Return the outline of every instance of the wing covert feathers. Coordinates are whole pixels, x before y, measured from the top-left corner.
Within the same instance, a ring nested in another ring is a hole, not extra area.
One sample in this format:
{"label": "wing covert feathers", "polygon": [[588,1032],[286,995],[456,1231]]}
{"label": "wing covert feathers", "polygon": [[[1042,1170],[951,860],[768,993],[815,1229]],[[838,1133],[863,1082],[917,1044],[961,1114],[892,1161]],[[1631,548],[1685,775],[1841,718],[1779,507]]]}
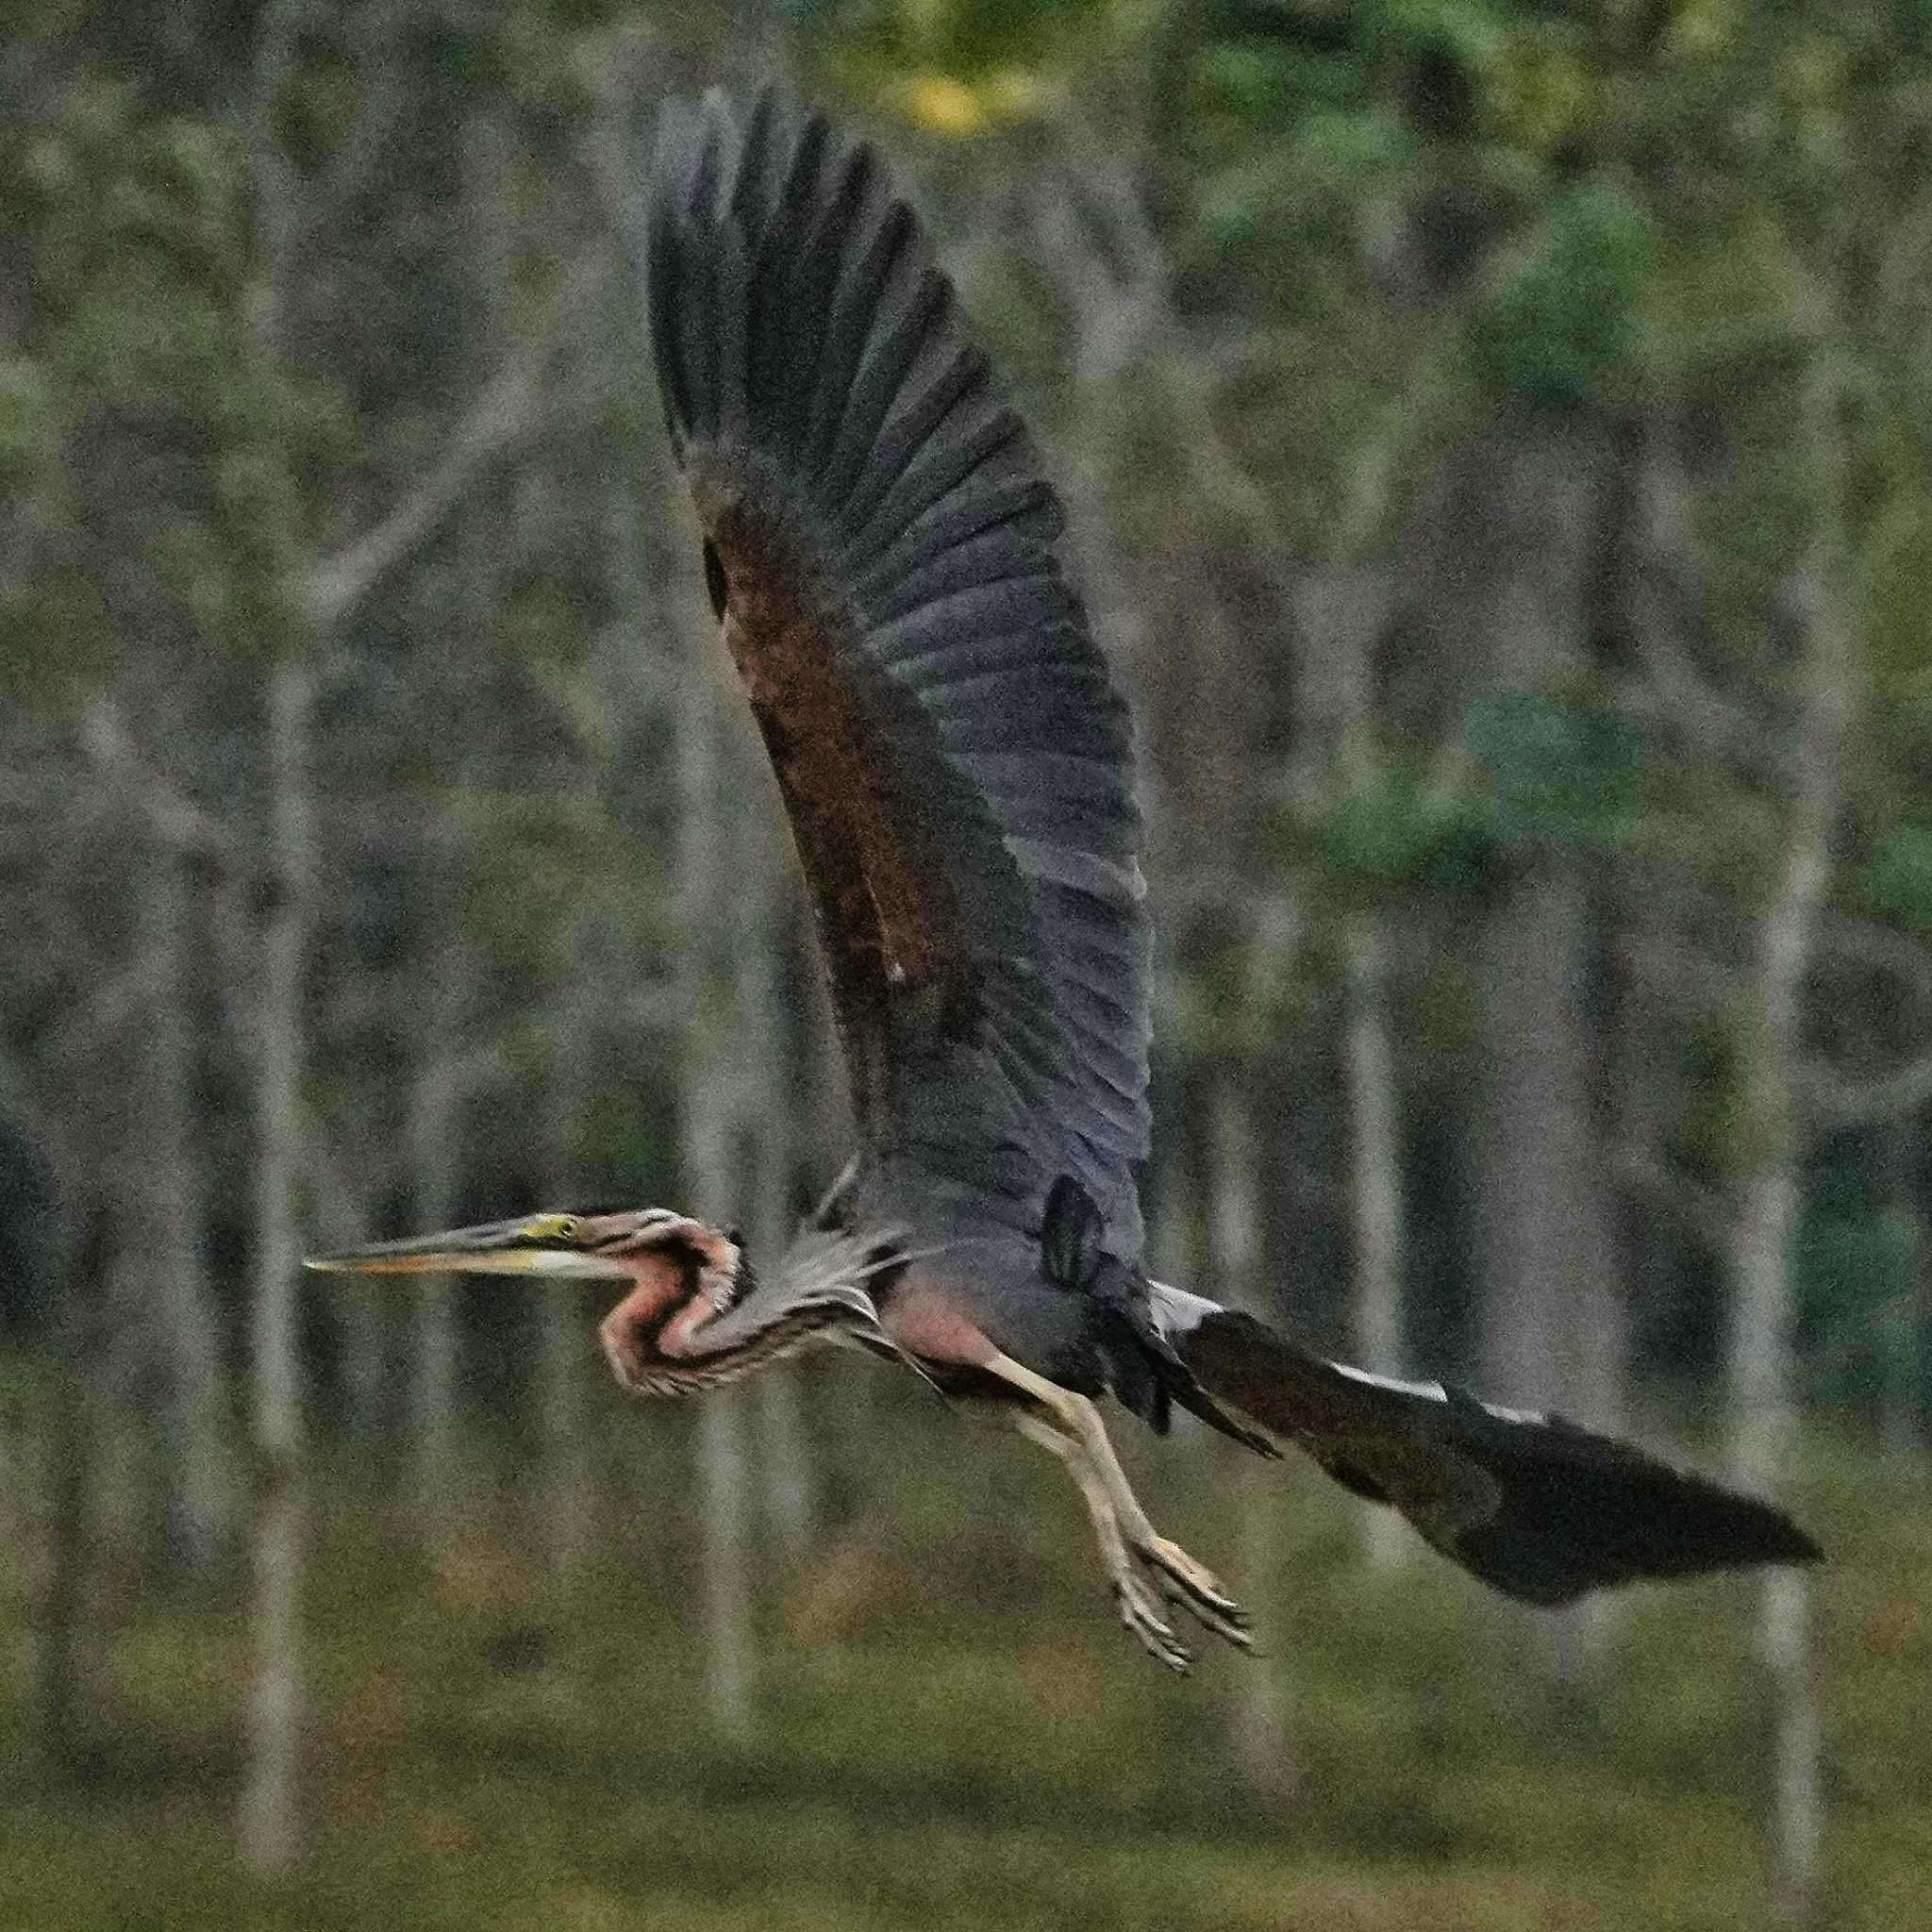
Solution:
{"label": "wing covert feathers", "polygon": [[1100,1204],[1123,1259],[1139,1255],[1134,1170],[1146,1154],[1146,932],[1126,713],[1055,552],[1062,513],[1017,418],[995,399],[927,242],[873,151],[765,96],[742,118],[717,97],[666,118],[647,203],[646,308],[670,439],[690,480],[708,547],[708,577],[775,768],[815,901],[862,1132],[969,1191],[993,1189],[1036,1224],[1046,1186],[1066,1171]]}
{"label": "wing covert feathers", "polygon": [[1780,1509],[1561,1419],[1495,1408],[1457,1391],[1392,1382],[1334,1364],[1245,1314],[1212,1307],[1174,1339],[1181,1358],[1209,1394],[1305,1450],[1351,1491],[1397,1508],[1435,1548],[1499,1591],[1537,1605],[1559,1605],[1597,1588],[1645,1578],[1668,1578],[1757,1563],[1808,1563],[1820,1557],[1818,1546]]}

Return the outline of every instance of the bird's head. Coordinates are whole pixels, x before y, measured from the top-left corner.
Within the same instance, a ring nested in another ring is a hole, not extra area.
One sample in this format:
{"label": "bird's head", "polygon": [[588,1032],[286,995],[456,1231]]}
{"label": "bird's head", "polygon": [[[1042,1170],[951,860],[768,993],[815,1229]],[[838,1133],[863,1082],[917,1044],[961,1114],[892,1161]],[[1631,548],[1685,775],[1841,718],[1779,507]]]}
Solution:
{"label": "bird's head", "polygon": [[306,1259],[305,1266],[317,1272],[364,1274],[454,1273],[626,1283],[631,1291],[608,1315],[601,1331],[605,1348],[621,1381],[635,1390],[652,1387],[651,1367],[666,1348],[688,1347],[685,1337],[706,1320],[729,1310],[750,1283],[741,1238],[665,1208],[591,1214],[548,1213],[384,1242]]}
{"label": "bird's head", "polygon": [[550,1212],[398,1240],[307,1258],[304,1265],[316,1272],[366,1274],[446,1273],[505,1274],[634,1283],[674,1268],[678,1274],[713,1272],[734,1281],[743,1261],[740,1238],[668,1209],[655,1208],[583,1214]]}

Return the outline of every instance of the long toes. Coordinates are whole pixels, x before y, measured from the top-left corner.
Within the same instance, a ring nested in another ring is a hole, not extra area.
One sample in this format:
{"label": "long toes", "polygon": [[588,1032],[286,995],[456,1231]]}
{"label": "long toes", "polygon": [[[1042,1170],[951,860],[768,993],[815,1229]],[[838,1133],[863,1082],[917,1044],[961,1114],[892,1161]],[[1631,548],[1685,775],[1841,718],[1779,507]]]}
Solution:
{"label": "long toes", "polygon": [[1237,1604],[1224,1612],[1183,1598],[1197,1622],[1234,1647],[1244,1650],[1252,1649],[1254,1638],[1249,1616]]}
{"label": "long toes", "polygon": [[1205,1627],[1239,1648],[1252,1645],[1251,1617],[1228,1593],[1216,1576],[1174,1544],[1158,1537],[1147,1549],[1140,1553],[1156,1576],[1168,1601],[1185,1607]]}
{"label": "long toes", "polygon": [[1121,1621],[1157,1661],[1178,1673],[1185,1673],[1191,1667],[1192,1654],[1160,1615],[1154,1597],[1136,1577],[1124,1574],[1115,1578],[1114,1591]]}

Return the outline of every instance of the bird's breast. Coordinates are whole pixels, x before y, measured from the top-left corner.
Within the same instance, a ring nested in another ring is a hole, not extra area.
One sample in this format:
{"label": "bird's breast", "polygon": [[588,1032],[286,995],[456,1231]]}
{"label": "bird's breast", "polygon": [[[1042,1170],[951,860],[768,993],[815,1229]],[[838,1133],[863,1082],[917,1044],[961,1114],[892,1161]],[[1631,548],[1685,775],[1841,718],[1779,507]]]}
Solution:
{"label": "bird's breast", "polygon": [[898,1347],[926,1362],[965,1367],[984,1367],[999,1350],[974,1316],[962,1285],[913,1261],[900,1275],[881,1299],[880,1326]]}

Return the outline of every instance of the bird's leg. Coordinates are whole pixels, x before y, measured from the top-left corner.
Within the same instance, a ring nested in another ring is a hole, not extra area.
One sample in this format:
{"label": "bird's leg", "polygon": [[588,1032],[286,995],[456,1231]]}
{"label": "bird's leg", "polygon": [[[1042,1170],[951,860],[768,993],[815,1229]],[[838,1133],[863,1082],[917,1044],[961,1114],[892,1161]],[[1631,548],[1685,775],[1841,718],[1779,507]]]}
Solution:
{"label": "bird's leg", "polygon": [[1170,1604],[1180,1604],[1209,1630],[1241,1648],[1250,1644],[1249,1619],[1212,1573],[1155,1531],[1119,1464],[1097,1410],[1088,1399],[1062,1389],[1002,1354],[985,1366],[1031,1399],[1013,1415],[1015,1426],[1062,1457],[1087,1503],[1125,1624],[1158,1659],[1183,1669],[1189,1655],[1155,1609],[1154,1591]]}
{"label": "bird's leg", "polygon": [[1250,1644],[1249,1617],[1230,1596],[1218,1577],[1176,1544],[1158,1534],[1141,1507],[1120,1465],[1099,1412],[1089,1399],[1075,1395],[1070,1398],[1077,1429],[1110,1497],[1124,1538],[1138,1559],[1157,1573],[1169,1601],[1181,1603],[1207,1627],[1240,1647]]}
{"label": "bird's leg", "polygon": [[1123,1624],[1156,1659],[1176,1671],[1185,1672],[1191,1664],[1191,1653],[1162,1616],[1159,1599],[1140,1574],[1125,1542],[1105,1485],[1097,1478],[1078,1439],[1066,1431],[1058,1419],[1025,1401],[1001,1406],[1001,1414],[1011,1425],[1064,1461],[1089,1510]]}

